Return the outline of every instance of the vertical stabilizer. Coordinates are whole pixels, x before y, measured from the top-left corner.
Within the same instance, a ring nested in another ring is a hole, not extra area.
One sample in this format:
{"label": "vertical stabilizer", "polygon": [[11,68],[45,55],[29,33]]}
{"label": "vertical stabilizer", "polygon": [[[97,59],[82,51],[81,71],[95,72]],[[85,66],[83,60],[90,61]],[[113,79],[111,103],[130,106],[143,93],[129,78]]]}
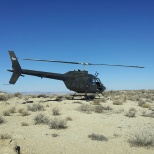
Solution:
{"label": "vertical stabilizer", "polygon": [[13,73],[9,82],[11,84],[15,84],[21,74],[21,72],[22,70],[20,65],[14,52],[15,51],[9,51],[10,58],[12,63],[12,71],[10,72],[14,72]]}

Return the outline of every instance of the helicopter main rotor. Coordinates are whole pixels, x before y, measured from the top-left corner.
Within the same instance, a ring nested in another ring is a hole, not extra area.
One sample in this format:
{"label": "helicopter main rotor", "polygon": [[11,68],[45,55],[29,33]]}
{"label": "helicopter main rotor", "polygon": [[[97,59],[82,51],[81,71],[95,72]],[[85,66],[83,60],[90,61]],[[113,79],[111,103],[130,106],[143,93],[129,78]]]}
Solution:
{"label": "helicopter main rotor", "polygon": [[142,66],[133,66],[123,65],[119,65],[105,64],[96,64],[84,62],[73,62],[63,61],[49,60],[45,60],[37,59],[25,58],[27,59],[22,59],[25,60],[35,61],[46,62],[54,62],[59,63],[74,64],[80,64],[85,66],[88,65],[95,65],[110,66],[121,67],[125,67],[140,68],[145,68]]}

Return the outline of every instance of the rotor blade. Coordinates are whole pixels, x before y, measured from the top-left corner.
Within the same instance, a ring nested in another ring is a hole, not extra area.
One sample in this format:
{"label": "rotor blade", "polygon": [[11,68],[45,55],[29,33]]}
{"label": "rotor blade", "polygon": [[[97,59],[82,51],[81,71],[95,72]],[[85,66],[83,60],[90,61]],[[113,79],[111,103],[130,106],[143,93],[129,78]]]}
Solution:
{"label": "rotor blade", "polygon": [[145,68],[141,66],[133,66],[121,65],[117,65],[103,64],[95,64],[83,62],[72,62],[62,61],[48,60],[43,60],[37,59],[25,58],[27,59],[22,59],[25,60],[35,61],[46,62],[54,62],[61,63],[74,64],[80,64],[85,66],[88,65],[98,65],[111,66],[124,67],[128,67],[141,68]]}
{"label": "rotor blade", "polygon": [[44,62],[54,62],[61,63],[74,64],[83,64],[85,63],[79,62],[72,62],[62,61],[48,60],[44,60],[36,59],[32,59],[26,58],[28,59],[22,59],[25,60],[37,61]]}
{"label": "rotor blade", "polygon": [[142,66],[134,66],[122,65],[117,65],[105,64],[93,64],[89,63],[89,65],[99,65],[110,66],[123,67],[128,67],[141,68],[145,68]]}

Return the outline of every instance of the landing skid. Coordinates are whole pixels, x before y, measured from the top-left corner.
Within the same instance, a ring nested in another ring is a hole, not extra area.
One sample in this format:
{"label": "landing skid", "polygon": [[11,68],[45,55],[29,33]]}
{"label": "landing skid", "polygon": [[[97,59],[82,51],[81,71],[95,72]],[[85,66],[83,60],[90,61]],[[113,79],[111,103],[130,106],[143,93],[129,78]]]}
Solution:
{"label": "landing skid", "polygon": [[72,100],[74,100],[75,97],[81,97],[80,100],[88,100],[86,101],[91,100],[95,99],[95,95],[94,95],[80,94],[76,93],[72,96]]}

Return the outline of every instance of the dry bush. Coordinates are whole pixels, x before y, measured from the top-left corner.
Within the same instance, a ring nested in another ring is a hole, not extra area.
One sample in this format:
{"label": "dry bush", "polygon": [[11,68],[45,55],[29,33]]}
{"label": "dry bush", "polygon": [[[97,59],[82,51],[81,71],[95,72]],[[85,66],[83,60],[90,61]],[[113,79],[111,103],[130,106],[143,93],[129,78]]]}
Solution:
{"label": "dry bush", "polygon": [[66,129],[67,127],[67,121],[62,119],[58,119],[56,118],[52,120],[49,122],[49,125],[50,129]]}
{"label": "dry bush", "polygon": [[10,116],[10,111],[6,110],[4,112],[3,110],[3,115],[6,116]]}
{"label": "dry bush", "polygon": [[22,94],[18,92],[16,93],[14,93],[14,97],[22,98]]}
{"label": "dry bush", "polygon": [[134,108],[130,108],[128,112],[126,114],[127,117],[135,117],[136,113],[136,109]]}
{"label": "dry bush", "polygon": [[108,140],[105,136],[93,133],[87,136],[90,138],[91,138],[91,140],[104,141],[108,141]]}
{"label": "dry bush", "polygon": [[55,116],[60,115],[60,109],[57,107],[56,107],[52,109],[52,114]]}
{"label": "dry bush", "polygon": [[59,135],[54,133],[53,135],[52,133],[52,137],[58,137]]}
{"label": "dry bush", "polygon": [[8,134],[0,134],[0,139],[4,140],[5,139],[11,139],[12,137]]}
{"label": "dry bush", "polygon": [[154,118],[154,111],[149,113],[145,112],[147,111],[145,109],[142,113],[142,116],[147,117],[149,117]]}
{"label": "dry bush", "polygon": [[101,101],[100,99],[95,99],[92,104],[95,105],[100,105]]}
{"label": "dry bush", "polygon": [[140,99],[138,102],[138,104],[141,108],[143,105],[144,103],[145,105],[145,101],[144,101]]}
{"label": "dry bush", "polygon": [[21,114],[21,116],[29,116],[31,114],[27,111],[22,111]]}
{"label": "dry bush", "polygon": [[0,95],[0,101],[6,101],[10,99],[11,97],[11,95],[7,94],[4,94]]}
{"label": "dry bush", "polygon": [[49,119],[42,114],[38,114],[34,119],[35,126],[37,124],[48,124],[49,123]]}
{"label": "dry bush", "polygon": [[3,124],[5,121],[3,117],[1,115],[0,117],[0,124]]}
{"label": "dry bush", "polygon": [[77,104],[84,104],[80,101],[75,101],[72,103]]}
{"label": "dry bush", "polygon": [[45,109],[43,105],[37,104],[33,104],[32,106],[28,106],[27,109],[30,111],[35,112],[40,111],[44,111]]}
{"label": "dry bush", "polygon": [[91,105],[85,104],[81,104],[78,108],[78,110],[82,112],[91,113],[93,111],[93,107]]}
{"label": "dry bush", "polygon": [[38,97],[36,98],[46,98],[49,97],[44,94],[40,94],[36,96]]}
{"label": "dry bush", "polygon": [[21,126],[29,126],[29,124],[25,122],[23,122],[22,121]]}
{"label": "dry bush", "polygon": [[113,105],[122,105],[123,103],[123,101],[121,101],[115,100],[117,101],[113,101]]}
{"label": "dry bush", "polygon": [[153,147],[154,145],[154,134],[153,132],[152,134],[153,130],[142,129],[144,130],[139,130],[136,132],[134,132],[128,141],[129,142],[131,146],[146,147],[146,148]]}
{"label": "dry bush", "polygon": [[66,99],[65,96],[58,95],[55,99],[55,101],[62,101]]}
{"label": "dry bush", "polygon": [[94,112],[98,113],[102,113],[104,109],[105,108],[101,105],[96,106],[94,108]]}
{"label": "dry bush", "polygon": [[146,103],[141,106],[144,108],[149,108],[150,110],[151,106],[151,105]]}
{"label": "dry bush", "polygon": [[24,108],[20,108],[22,109],[18,109],[18,113],[22,113],[24,110]]}
{"label": "dry bush", "polygon": [[10,113],[15,113],[16,112],[16,108],[15,107],[11,107],[9,110]]}
{"label": "dry bush", "polygon": [[72,121],[72,118],[70,117],[66,117],[66,121]]}

